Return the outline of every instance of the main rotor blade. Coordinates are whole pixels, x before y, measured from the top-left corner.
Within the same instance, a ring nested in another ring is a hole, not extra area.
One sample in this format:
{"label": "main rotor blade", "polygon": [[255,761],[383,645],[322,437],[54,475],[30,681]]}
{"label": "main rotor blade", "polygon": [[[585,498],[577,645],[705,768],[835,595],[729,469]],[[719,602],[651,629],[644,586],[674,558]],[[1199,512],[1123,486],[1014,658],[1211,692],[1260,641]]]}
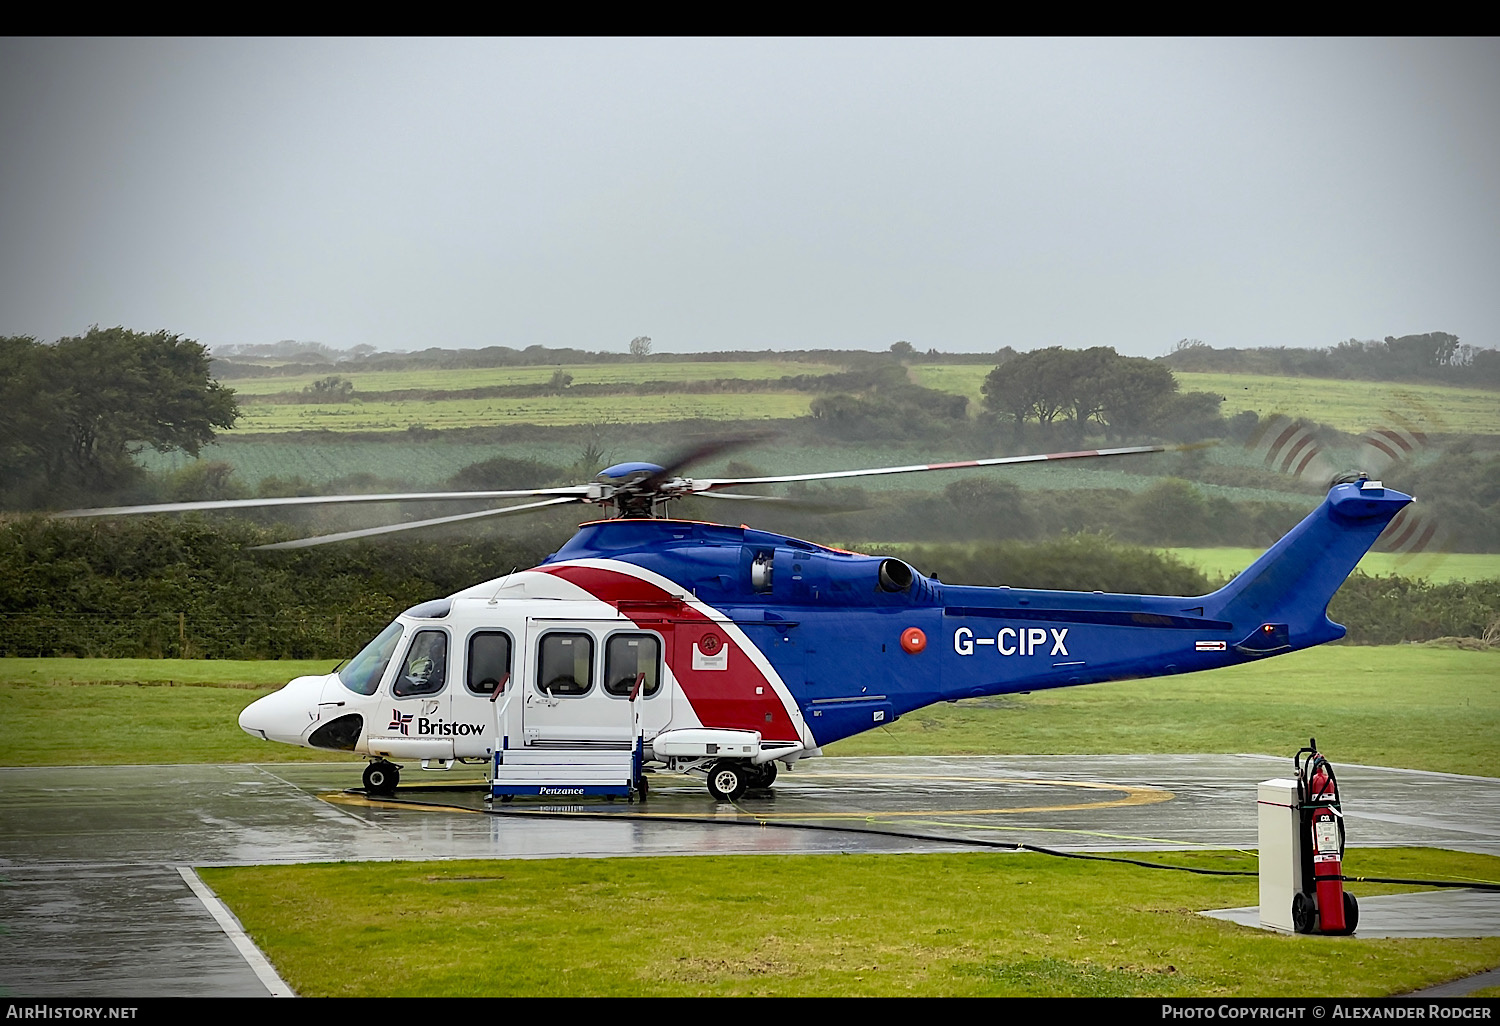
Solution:
{"label": "main rotor blade", "polygon": [[302,548],[415,529],[493,516],[499,516],[552,505],[580,502],[578,498],[569,496],[525,504],[425,520],[350,531],[257,546],[253,546],[251,550],[281,550]]}
{"label": "main rotor blade", "polygon": [[861,477],[1039,462],[1070,459],[1151,453],[1181,450],[1186,446],[1137,446],[1130,447],[992,458],[944,463],[765,477],[729,479],[693,479],[691,493],[710,492],[721,488],[752,484],[786,483],[804,481],[843,479]]}
{"label": "main rotor blade", "polygon": [[694,494],[693,497],[716,499],[747,500],[751,501],[786,502],[793,501],[787,496],[759,495],[718,491],[707,491]]}
{"label": "main rotor blade", "polygon": [[680,469],[727,451],[764,441],[769,436],[761,435],[751,435],[725,439],[712,440],[676,454],[658,471],[642,482],[638,487],[643,491],[655,491],[662,483],[675,477]]}
{"label": "main rotor blade", "polygon": [[695,498],[743,500],[781,503],[784,508],[810,512],[836,513],[853,512],[868,507],[815,501],[787,496],[771,496],[719,491],[705,491],[691,494]]}
{"label": "main rotor blade", "polygon": [[299,496],[253,499],[201,501],[69,510],[53,514],[54,517],[80,517],[234,509],[265,508],[283,506],[350,503],[468,500],[479,500],[546,495],[578,496],[587,493],[587,486],[578,485],[537,489],[455,492]]}

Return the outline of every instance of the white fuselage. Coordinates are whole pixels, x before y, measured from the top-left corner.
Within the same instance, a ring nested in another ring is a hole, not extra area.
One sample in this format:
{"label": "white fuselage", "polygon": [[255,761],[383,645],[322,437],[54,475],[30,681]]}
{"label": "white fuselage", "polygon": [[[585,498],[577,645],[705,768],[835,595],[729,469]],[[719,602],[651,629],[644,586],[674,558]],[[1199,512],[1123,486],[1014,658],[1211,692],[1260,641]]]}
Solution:
{"label": "white fuselage", "polygon": [[[638,735],[647,742],[662,732],[719,725],[705,722],[673,666],[694,664],[693,650],[673,638],[673,627],[631,616],[554,572],[527,571],[469,588],[448,600],[409,609],[340,672],[298,679],[245,708],[239,725],[255,737],[312,748],[338,749],[394,760],[486,760],[499,749],[630,745]],[[705,665],[726,667],[722,674],[702,670],[702,659],[687,672],[721,678],[726,685],[745,677],[748,701],[772,702],[796,723],[796,733],[811,741],[788,689],[741,632],[714,610],[683,595],[694,615],[726,636],[719,656]],[[620,563],[601,572],[638,578],[647,572]]]}

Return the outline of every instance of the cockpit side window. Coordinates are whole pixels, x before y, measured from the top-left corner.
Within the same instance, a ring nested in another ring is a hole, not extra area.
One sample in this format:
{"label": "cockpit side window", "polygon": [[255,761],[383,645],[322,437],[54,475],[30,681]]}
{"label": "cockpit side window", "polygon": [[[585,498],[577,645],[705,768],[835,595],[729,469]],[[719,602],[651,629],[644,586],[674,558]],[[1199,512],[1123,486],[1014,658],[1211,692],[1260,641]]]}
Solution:
{"label": "cockpit side window", "polygon": [[467,687],[470,692],[482,695],[493,695],[498,687],[503,693],[509,686],[508,678],[511,671],[511,638],[507,634],[496,631],[481,631],[472,635],[469,641]]}
{"label": "cockpit side window", "polygon": [[407,650],[392,687],[392,694],[396,697],[410,697],[436,694],[442,690],[446,682],[447,666],[447,633],[441,630],[425,629],[416,632]]}
{"label": "cockpit side window", "polygon": [[593,640],[587,633],[558,633],[546,634],[540,641],[538,656],[538,674],[536,684],[538,690],[553,696],[576,696],[585,694],[592,688]]}
{"label": "cockpit side window", "polygon": [[338,674],[340,681],[353,692],[363,695],[373,695],[383,677],[403,632],[403,625],[398,621],[391,624],[357,654]]}

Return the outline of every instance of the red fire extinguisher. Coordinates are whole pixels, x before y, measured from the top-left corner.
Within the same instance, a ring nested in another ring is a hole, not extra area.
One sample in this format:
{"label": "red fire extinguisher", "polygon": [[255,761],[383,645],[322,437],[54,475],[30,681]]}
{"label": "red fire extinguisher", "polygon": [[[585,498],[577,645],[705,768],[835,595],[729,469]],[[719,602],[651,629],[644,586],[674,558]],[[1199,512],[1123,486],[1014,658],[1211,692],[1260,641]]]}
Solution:
{"label": "red fire extinguisher", "polygon": [[[1298,932],[1320,932],[1326,934],[1352,934],[1359,918],[1357,901],[1343,889],[1342,862],[1345,833],[1336,780],[1331,765],[1317,750],[1315,739],[1310,739],[1310,747],[1299,750],[1294,762],[1297,772],[1302,829],[1302,882],[1293,904],[1293,920]],[[1306,763],[1300,761],[1304,753],[1309,754]]]}

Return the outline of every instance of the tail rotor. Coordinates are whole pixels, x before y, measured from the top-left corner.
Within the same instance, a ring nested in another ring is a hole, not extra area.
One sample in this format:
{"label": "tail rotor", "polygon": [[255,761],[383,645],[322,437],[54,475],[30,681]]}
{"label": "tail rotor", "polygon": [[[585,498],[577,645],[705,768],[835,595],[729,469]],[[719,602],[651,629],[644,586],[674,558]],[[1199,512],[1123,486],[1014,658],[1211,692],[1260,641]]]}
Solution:
{"label": "tail rotor", "polygon": [[[1325,440],[1329,432],[1305,421],[1276,413],[1262,421],[1245,445],[1254,459],[1268,469],[1295,479],[1311,491],[1324,492],[1335,484],[1366,478],[1379,479],[1398,465],[1418,459],[1430,445],[1429,434],[1415,419],[1393,411],[1382,411],[1382,423],[1363,432],[1358,439],[1352,463],[1341,465]],[[1374,545],[1374,550],[1395,554],[1397,566],[1405,574],[1420,574],[1430,568],[1431,561],[1445,550],[1445,533],[1439,523],[1429,514],[1408,506],[1395,517]]]}

